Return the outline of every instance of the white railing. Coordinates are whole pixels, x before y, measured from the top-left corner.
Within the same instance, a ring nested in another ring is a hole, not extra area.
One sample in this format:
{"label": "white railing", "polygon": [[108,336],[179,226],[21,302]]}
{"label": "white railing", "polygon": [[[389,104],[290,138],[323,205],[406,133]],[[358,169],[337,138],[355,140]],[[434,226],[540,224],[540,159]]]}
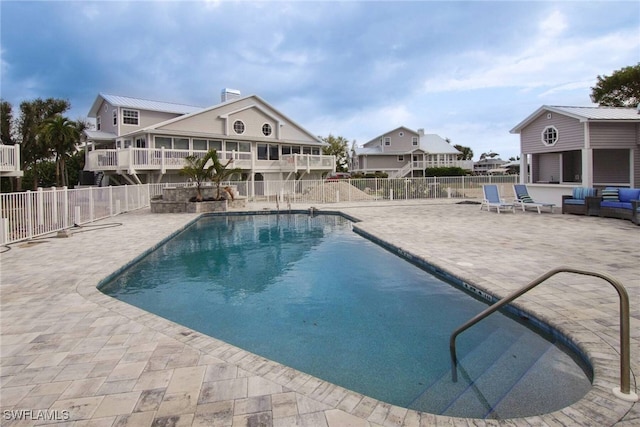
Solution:
{"label": "white railing", "polygon": [[283,171],[314,170],[329,170],[333,171],[335,167],[335,156],[306,154],[286,154],[288,155],[281,155],[280,166]]}
{"label": "white railing", "polygon": [[20,169],[20,144],[14,145],[0,145],[0,172],[18,172]]}
{"label": "white railing", "polygon": [[148,185],[137,185],[135,186],[93,187],[69,190],[66,187],[16,193],[5,193],[0,195],[0,244],[6,244],[33,238],[112,216],[125,212],[149,206],[150,195]]}
{"label": "white railing", "polygon": [[[86,161],[86,170],[94,171],[125,170],[132,173],[136,170],[159,170],[163,172],[169,169],[180,169],[185,166],[185,157],[192,155],[203,158],[207,151],[176,150],[161,148],[136,148],[130,147],[125,149],[104,149],[89,151]],[[234,159],[233,166],[238,167],[249,168],[251,164],[252,154],[248,152],[226,151],[219,151],[218,153],[220,160],[229,159]]]}
{"label": "white railing", "polygon": [[[34,238],[51,233],[149,206],[151,198],[162,194],[162,188],[169,187],[193,186],[193,183],[183,182],[85,188],[79,189],[55,188],[15,193],[0,193],[0,245]],[[237,187],[237,196],[246,197],[249,202],[274,202],[273,209],[295,203],[315,204],[345,202],[362,202],[386,200],[409,200],[446,198],[482,200],[482,184],[492,183],[498,185],[501,194],[507,199],[513,194],[512,185],[518,182],[518,175],[505,176],[437,177],[393,179],[374,178],[341,180],[328,182],[320,180],[274,181],[238,181],[223,183]],[[214,185],[207,181],[206,186]]]}

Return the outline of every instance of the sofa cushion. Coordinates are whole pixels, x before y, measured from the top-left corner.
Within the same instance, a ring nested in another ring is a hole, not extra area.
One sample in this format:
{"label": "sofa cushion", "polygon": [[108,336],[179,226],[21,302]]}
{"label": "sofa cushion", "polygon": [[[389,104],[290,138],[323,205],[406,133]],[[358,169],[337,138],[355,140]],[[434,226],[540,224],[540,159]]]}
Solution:
{"label": "sofa cushion", "polygon": [[583,199],[565,199],[563,202],[568,205],[583,205],[585,204],[585,200]]}
{"label": "sofa cushion", "polygon": [[602,192],[602,197],[604,201],[619,201],[619,190],[618,188],[614,188],[606,187]]}
{"label": "sofa cushion", "polygon": [[627,209],[631,210],[632,206],[630,202],[612,201],[602,201],[600,205],[600,207],[608,208]]}
{"label": "sofa cushion", "polygon": [[596,196],[596,189],[592,188],[578,187],[574,187],[572,191],[572,198],[575,199],[579,200],[583,200],[587,197],[591,197]]}
{"label": "sofa cushion", "polygon": [[636,200],[640,199],[640,189],[630,188],[620,188],[618,194],[619,192],[619,200],[622,202],[629,202],[632,200]]}

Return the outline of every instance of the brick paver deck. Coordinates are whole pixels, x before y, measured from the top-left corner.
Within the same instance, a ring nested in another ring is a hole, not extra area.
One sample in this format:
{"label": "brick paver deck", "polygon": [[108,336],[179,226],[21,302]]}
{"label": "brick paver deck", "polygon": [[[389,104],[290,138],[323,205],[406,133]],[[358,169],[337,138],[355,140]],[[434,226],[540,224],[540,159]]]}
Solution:
{"label": "brick paver deck", "polygon": [[[466,420],[416,412],[380,402],[291,369],[103,295],[95,285],[197,217],[189,214],[153,215],[142,209],[74,230],[71,238],[51,238],[16,244],[0,256],[1,344],[0,424],[15,426],[55,423],[72,426],[235,426],[239,425],[310,426],[417,426],[454,425],[625,426],[640,425],[640,404],[615,398],[610,390],[619,385],[619,360],[618,298],[614,289],[601,279],[561,274],[522,298],[518,304],[572,338],[591,359],[595,374],[593,389],[583,399],[568,408],[545,415],[502,421]],[[441,202],[367,203],[315,206],[321,210],[340,210],[363,221],[356,226],[495,295],[503,296],[552,268],[562,265],[610,273],[625,285],[631,298],[631,364],[633,372],[640,373],[640,228],[629,221],[555,214],[480,212],[477,206]],[[252,205],[249,209],[262,210],[264,206]],[[634,376],[631,389],[637,392]]]}

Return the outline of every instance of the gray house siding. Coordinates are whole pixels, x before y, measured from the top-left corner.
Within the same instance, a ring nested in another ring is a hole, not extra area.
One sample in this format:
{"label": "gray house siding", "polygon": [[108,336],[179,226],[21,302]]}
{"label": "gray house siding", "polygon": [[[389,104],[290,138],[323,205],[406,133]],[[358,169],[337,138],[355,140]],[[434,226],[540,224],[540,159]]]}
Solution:
{"label": "gray house siding", "polygon": [[[528,154],[556,151],[578,150],[584,148],[584,125],[577,119],[565,116],[555,113],[549,113],[545,111],[521,132],[521,151]],[[558,132],[558,142],[553,146],[548,146],[542,143],[542,133],[547,126],[555,126]],[[547,118],[547,114],[551,114],[551,118]]]}
{"label": "gray house siding", "polygon": [[[408,129],[404,128],[400,128],[390,132],[383,135],[383,143],[382,147],[384,152],[407,152],[417,148],[418,145],[412,145],[412,139],[419,137],[417,133],[413,132]],[[390,138],[390,146],[384,145],[384,138]]]}
{"label": "gray house siding", "polygon": [[637,146],[638,134],[638,126],[633,123],[590,123],[590,136],[591,148],[595,149],[600,148],[633,148]]}
{"label": "gray house siding", "polygon": [[[404,159],[402,162],[398,161],[397,155],[388,156],[380,155],[374,156],[366,156],[366,168],[369,170],[381,170],[379,171],[398,169],[408,163],[410,159],[408,155],[404,155]],[[363,166],[363,162],[361,159],[360,165]]]}

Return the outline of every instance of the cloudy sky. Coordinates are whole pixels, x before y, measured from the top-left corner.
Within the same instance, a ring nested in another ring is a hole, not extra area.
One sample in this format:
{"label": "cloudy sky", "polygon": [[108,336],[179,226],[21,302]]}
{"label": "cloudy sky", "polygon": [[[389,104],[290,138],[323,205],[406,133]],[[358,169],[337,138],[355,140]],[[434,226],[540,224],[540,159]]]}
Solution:
{"label": "cloudy sky", "polygon": [[476,161],[480,154],[492,150],[505,159],[519,154],[519,138],[508,131],[543,104],[591,106],[589,95],[598,75],[610,75],[613,71],[640,62],[640,2],[590,1],[444,1],[342,1],[187,1],[0,1],[0,95],[17,109],[21,101],[52,97],[69,99],[73,107],[67,114],[72,119],[85,117],[99,92],[204,106],[218,104],[222,87],[238,89],[245,95],[256,94],[314,134],[342,136],[360,145],[387,131],[403,125],[450,138],[452,143],[472,147]]}

